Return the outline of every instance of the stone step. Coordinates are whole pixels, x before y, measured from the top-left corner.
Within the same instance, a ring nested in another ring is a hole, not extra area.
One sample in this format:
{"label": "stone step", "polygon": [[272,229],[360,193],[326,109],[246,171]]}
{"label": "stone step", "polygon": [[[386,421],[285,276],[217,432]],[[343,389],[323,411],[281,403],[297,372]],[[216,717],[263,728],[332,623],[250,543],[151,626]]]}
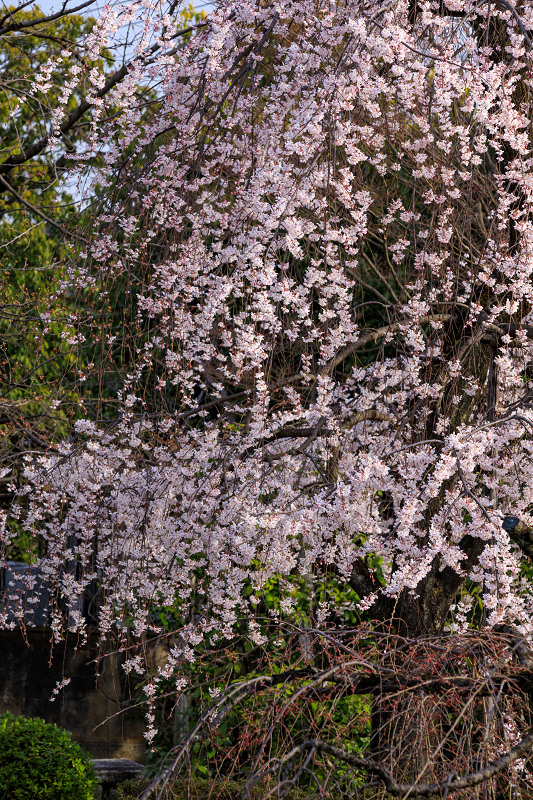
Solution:
{"label": "stone step", "polygon": [[103,800],[117,784],[125,780],[140,777],[143,771],[143,766],[137,762],[124,758],[112,758],[110,759],[93,759],[92,763],[98,778],[97,800]]}

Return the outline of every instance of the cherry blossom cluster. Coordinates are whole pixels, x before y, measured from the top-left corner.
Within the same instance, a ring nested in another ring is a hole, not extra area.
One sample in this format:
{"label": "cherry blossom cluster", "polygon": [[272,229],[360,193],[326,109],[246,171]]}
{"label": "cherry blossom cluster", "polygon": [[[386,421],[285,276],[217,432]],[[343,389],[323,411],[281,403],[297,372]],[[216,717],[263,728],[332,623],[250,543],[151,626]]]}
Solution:
{"label": "cherry blossom cluster", "polygon": [[[520,553],[501,525],[501,514],[514,514],[533,525],[533,407],[530,402],[533,316],[533,170],[531,123],[533,8],[458,0],[419,3],[415,20],[408,1],[242,0],[220,4],[203,26],[177,47],[161,5],[147,1],[107,5],[87,45],[94,57],[129,21],[143,20],[143,34],[127,77],[98,105],[92,146],[100,154],[94,177],[99,210],[83,250],[73,261],[64,292],[107,296],[107,286],[127,286],[135,301],[135,346],[117,400],[121,414],[113,421],[81,419],[59,455],[29,462],[19,508],[26,527],[47,543],[39,567],[57,589],[56,630],[61,635],[65,601],[69,628],[85,628],[77,599],[92,581],[102,586],[100,625],[103,633],[128,625],[139,636],[158,625],[152,609],[178,604],[186,620],[180,636],[188,658],[207,629],[230,637],[239,617],[253,615],[267,580],[334,569],[348,581],[357,564],[378,555],[384,574],[360,605],[371,610],[379,597],[415,593],[431,571],[449,568],[470,581],[469,593],[457,599],[457,624],[465,625],[477,585],[491,625],[505,618],[530,630],[533,594],[520,577]],[[135,99],[138,85],[152,85],[159,106],[154,115]],[[482,554],[466,567],[465,541],[483,541]],[[102,338],[102,347],[130,334],[111,323]],[[505,53],[490,44],[495,24],[507,33]],[[289,583],[282,610],[289,615],[295,602]],[[95,105],[101,76],[92,79]]]}

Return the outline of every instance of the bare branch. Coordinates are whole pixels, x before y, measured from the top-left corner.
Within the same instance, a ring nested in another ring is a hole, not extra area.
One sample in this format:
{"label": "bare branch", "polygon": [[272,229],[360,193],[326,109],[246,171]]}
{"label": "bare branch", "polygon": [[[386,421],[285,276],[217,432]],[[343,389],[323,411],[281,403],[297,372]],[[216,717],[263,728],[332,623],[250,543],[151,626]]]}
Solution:
{"label": "bare branch", "polygon": [[451,781],[447,779],[437,784],[400,784],[396,782],[388,769],[382,764],[370,758],[360,757],[336,747],[327,742],[315,739],[307,741],[292,750],[281,762],[285,763],[294,759],[297,754],[312,748],[319,752],[324,752],[356,768],[365,770],[374,774],[381,778],[388,792],[395,796],[402,797],[408,794],[414,797],[427,797],[435,795],[439,795],[445,791],[452,792],[472,787],[487,781],[510,766],[517,760],[529,754],[533,749],[533,729],[530,729],[520,742],[507,753],[481,769],[460,778]]}

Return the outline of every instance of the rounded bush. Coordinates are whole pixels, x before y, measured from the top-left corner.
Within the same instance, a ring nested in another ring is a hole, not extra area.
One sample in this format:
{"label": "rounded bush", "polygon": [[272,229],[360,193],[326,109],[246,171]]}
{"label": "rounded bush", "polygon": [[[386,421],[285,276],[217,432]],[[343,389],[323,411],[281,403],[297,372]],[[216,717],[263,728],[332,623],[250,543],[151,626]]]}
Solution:
{"label": "rounded bush", "polygon": [[97,779],[89,757],[71,737],[70,733],[56,725],[44,723],[43,719],[16,717],[9,713],[0,716],[0,796],[14,800],[94,800]]}

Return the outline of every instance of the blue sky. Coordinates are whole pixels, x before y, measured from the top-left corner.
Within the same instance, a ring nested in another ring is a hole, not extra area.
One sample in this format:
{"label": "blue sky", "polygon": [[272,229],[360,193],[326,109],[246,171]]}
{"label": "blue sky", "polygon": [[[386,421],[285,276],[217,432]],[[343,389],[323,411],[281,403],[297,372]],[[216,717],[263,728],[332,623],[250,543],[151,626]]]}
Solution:
{"label": "blue sky", "polygon": [[[41,0],[41,2],[36,3],[45,13],[49,13],[60,10],[63,4],[63,0]],[[192,4],[199,10],[201,9],[208,11],[213,6],[213,2],[205,2],[205,0],[198,0],[198,2]],[[101,0],[95,0],[94,4],[91,4],[90,11],[93,16],[96,8],[105,6],[105,2]],[[84,0],[70,0],[69,7],[74,8],[82,3]],[[188,5],[188,0],[183,4]],[[7,5],[4,1],[2,4]]]}

